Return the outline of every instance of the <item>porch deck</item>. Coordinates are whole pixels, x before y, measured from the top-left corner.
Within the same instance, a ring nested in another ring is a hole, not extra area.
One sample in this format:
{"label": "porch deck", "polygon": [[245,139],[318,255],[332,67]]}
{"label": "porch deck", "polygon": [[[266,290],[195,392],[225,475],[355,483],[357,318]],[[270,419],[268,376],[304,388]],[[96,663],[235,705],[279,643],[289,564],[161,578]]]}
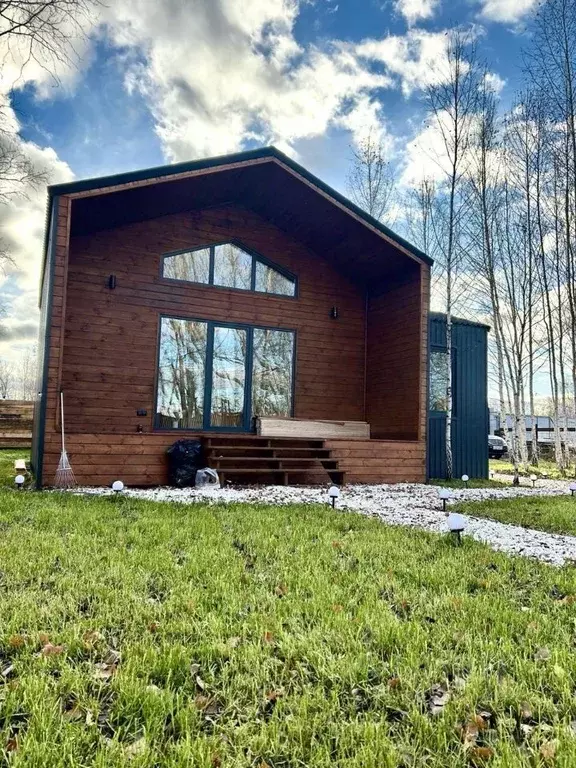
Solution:
{"label": "porch deck", "polygon": [[[138,487],[164,485],[167,481],[166,449],[178,439],[195,438],[213,441],[224,441],[230,447],[239,441],[239,434],[152,432],[136,434],[132,433],[76,433],[67,434],[67,448],[76,477],[80,484],[93,486],[108,485],[120,477],[126,484]],[[370,483],[424,482],[426,477],[425,464],[425,446],[422,441],[410,440],[349,439],[310,440],[321,445],[308,446],[316,456],[304,457],[299,445],[298,455],[290,456],[287,443],[281,460],[286,468],[273,473],[263,473],[269,477],[258,482],[283,483],[285,477],[279,477],[280,471],[287,473],[287,480],[290,484],[298,482],[298,474],[288,470],[289,458],[298,459],[298,470],[309,469],[300,463],[306,457],[315,460],[313,478],[304,481],[323,484],[333,482],[329,473],[342,472],[340,480],[349,483]],[[57,440],[49,442],[45,455],[45,483],[50,484],[55,472],[59,457],[59,446]],[[259,446],[258,440],[269,441],[273,438],[261,438],[255,435],[245,435],[243,444],[239,448],[245,469],[250,452],[244,441],[254,441],[252,448],[271,448],[267,445]],[[223,471],[225,478],[250,485],[255,481],[233,476],[229,469],[239,457],[229,454],[228,466],[217,466],[218,471]],[[243,472],[245,478],[258,473]],[[211,448],[224,443],[212,442]],[[328,467],[321,466],[322,460],[328,462]]]}

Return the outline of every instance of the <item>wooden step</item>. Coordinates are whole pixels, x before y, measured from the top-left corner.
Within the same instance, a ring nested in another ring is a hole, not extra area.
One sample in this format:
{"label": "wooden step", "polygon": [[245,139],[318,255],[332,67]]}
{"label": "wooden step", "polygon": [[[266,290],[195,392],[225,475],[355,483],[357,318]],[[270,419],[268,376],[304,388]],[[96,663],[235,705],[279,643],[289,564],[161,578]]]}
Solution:
{"label": "wooden step", "polygon": [[295,484],[325,484],[329,482],[341,485],[345,483],[345,473],[338,470],[323,471],[308,469],[265,470],[256,468],[251,469],[241,468],[230,469],[218,472],[221,484],[225,485],[231,479],[240,480],[240,484],[246,484],[246,482],[254,482],[257,478],[261,479],[263,484],[278,484],[282,485]]}
{"label": "wooden step", "polygon": [[320,448],[280,446],[269,447],[265,446],[232,446],[224,444],[225,445],[215,445],[205,448],[206,455],[215,456],[220,452],[226,455],[234,455],[243,456],[258,453],[280,457],[289,457],[291,453],[296,456],[305,455],[309,455],[315,458],[329,458],[332,450],[324,448]]}
{"label": "wooden step", "polygon": [[294,469],[321,468],[333,470],[338,469],[338,462],[333,459],[325,459],[321,461],[319,459],[298,457],[288,458],[246,457],[242,458],[236,457],[213,457],[209,465],[215,469],[234,469],[257,467],[276,469]]}

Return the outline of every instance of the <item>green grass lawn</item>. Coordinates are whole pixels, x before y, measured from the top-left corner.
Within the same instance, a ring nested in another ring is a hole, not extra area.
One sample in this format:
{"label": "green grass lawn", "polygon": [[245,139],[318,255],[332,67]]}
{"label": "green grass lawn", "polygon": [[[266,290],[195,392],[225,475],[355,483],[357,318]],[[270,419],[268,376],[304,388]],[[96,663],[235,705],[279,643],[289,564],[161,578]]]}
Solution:
{"label": "green grass lawn", "polygon": [[[521,469],[519,473],[521,476],[528,477],[534,473],[537,477],[541,477],[545,472],[550,479],[564,479],[553,461],[545,460],[540,460],[538,467],[531,467],[527,470]],[[513,475],[514,469],[509,460],[497,459],[490,459],[489,465],[491,470],[497,473]],[[574,468],[572,464],[571,469],[567,471],[565,477],[570,477],[574,475]]]}
{"label": "green grass lawn", "polygon": [[373,520],[320,507],[190,506],[141,502],[127,498],[86,498],[0,490],[0,765],[54,768],[61,766],[170,766],[282,768],[352,766],[359,768],[560,765],[576,765],[575,568],[556,569],[525,559],[505,557],[467,539],[459,549],[446,537],[384,526]]}
{"label": "green grass lawn", "polygon": [[457,510],[470,515],[487,518],[503,522],[555,533],[576,535],[576,498],[568,495],[559,497],[530,497],[457,504]]}

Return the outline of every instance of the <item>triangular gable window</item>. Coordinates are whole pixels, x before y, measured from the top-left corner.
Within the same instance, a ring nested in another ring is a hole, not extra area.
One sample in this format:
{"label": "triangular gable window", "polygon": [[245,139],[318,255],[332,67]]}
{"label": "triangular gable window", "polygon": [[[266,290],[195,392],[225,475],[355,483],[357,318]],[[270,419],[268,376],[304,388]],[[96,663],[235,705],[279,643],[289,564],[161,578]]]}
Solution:
{"label": "triangular gable window", "polygon": [[258,255],[251,253],[232,243],[225,243],[168,254],[163,257],[162,276],[168,279],[197,283],[292,297],[296,296],[297,281],[294,276]]}

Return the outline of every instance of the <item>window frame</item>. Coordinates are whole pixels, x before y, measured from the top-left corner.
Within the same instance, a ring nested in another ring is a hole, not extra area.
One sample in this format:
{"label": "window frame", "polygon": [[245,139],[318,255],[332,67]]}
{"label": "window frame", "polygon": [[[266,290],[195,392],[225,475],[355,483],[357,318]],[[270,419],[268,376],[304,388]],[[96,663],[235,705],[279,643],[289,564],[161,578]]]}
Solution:
{"label": "window frame", "polygon": [[[295,409],[297,360],[298,346],[298,332],[296,328],[290,328],[257,324],[239,323],[165,313],[160,313],[158,320],[155,379],[154,388],[154,402],[152,420],[152,428],[154,432],[171,433],[187,432],[192,434],[207,433],[252,432],[254,416],[252,409],[253,342],[254,330],[262,330],[288,332],[293,334],[293,354],[291,368],[291,407],[289,416],[280,418],[294,418]],[[164,319],[204,323],[207,327],[207,338],[204,365],[205,376],[204,387],[204,403],[203,426],[197,429],[186,427],[157,427],[158,394],[160,382],[160,363],[162,332],[162,323]],[[213,344],[215,327],[220,327],[247,330],[247,350],[245,370],[245,417],[243,424],[239,427],[210,427],[209,423],[212,401]]]}
{"label": "window frame", "polygon": [[[160,279],[164,282],[182,284],[186,284],[242,293],[255,293],[259,295],[292,300],[299,298],[299,282],[297,276],[285,268],[279,265],[235,239],[230,239],[223,241],[184,248],[164,253],[161,255],[159,267]],[[252,258],[250,281],[250,288],[237,288],[214,283],[215,263],[215,251],[217,247],[231,245],[243,251]],[[208,282],[200,282],[167,277],[164,274],[164,265],[165,259],[183,254],[209,249],[209,265]],[[256,290],[256,267],[257,261],[274,270],[294,284],[294,295],[287,294]]]}

